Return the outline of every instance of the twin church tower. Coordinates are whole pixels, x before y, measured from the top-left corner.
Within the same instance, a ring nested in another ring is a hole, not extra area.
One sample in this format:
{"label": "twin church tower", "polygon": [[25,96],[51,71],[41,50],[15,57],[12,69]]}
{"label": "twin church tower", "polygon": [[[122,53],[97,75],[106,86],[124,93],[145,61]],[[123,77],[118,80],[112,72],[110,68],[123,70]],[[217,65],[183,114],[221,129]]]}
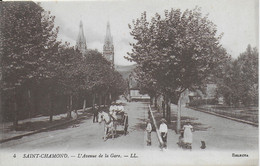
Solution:
{"label": "twin church tower", "polygon": [[[109,21],[107,24],[105,40],[104,39],[103,52],[103,57],[104,57],[110,62],[113,67],[114,65],[114,50],[113,39],[111,35],[110,28],[110,26]],[[84,35],[83,26],[83,24],[81,20],[80,22],[79,33],[77,39],[75,48],[78,49],[84,56],[87,52],[87,48],[86,39]]]}

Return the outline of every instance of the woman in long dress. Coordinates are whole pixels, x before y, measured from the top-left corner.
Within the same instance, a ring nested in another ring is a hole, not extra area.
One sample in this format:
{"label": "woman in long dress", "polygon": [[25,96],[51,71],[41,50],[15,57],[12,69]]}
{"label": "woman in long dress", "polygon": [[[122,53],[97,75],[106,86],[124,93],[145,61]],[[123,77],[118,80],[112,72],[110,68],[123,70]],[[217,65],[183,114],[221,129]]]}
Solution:
{"label": "woman in long dress", "polygon": [[183,126],[184,132],[184,138],[183,139],[184,143],[187,143],[192,144],[192,134],[193,128],[190,124],[189,122],[188,124]]}

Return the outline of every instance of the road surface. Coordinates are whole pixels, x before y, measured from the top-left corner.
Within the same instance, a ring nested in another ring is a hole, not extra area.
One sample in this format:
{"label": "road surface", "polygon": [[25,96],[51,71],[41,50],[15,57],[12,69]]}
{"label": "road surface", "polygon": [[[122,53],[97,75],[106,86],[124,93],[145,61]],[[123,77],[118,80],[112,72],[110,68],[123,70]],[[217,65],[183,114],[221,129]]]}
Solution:
{"label": "road surface", "polygon": [[[31,150],[42,149],[52,149],[61,150],[74,149],[78,150],[101,149],[154,149],[159,150],[159,146],[155,131],[152,134],[152,147],[146,147],[145,122],[147,118],[147,103],[130,102],[126,104],[125,109],[129,117],[129,126],[128,130],[129,132],[126,136],[122,134],[118,135],[114,140],[110,139],[103,141],[103,135],[104,125],[102,124],[92,122],[92,115],[87,115],[85,119],[80,120],[78,124],[65,126],[62,128],[58,128],[51,131],[44,132],[14,140],[0,144],[1,149],[14,150],[19,149],[23,150],[27,149]],[[208,114],[184,108],[182,111],[182,117],[193,119],[191,123],[195,124],[195,131],[193,134],[193,150],[200,150],[201,145],[200,141],[205,141],[207,146],[206,150],[258,150],[258,127],[253,126]],[[169,129],[168,138],[168,149],[175,150],[180,150],[177,145],[179,135],[176,134],[174,130]],[[173,104],[173,113],[176,113],[176,108]]]}
{"label": "road surface", "polygon": [[[152,131],[152,146],[146,146],[145,121],[147,118],[147,103],[139,103],[133,102],[127,104],[125,108],[129,116],[129,132],[126,136],[120,135],[113,140],[109,139],[105,142],[102,140],[104,125],[92,122],[92,115],[88,115],[85,119],[81,120],[75,125],[69,125],[49,131],[27,136],[17,140],[14,140],[0,144],[1,153],[0,154],[0,165],[19,165],[20,161],[24,165],[34,165],[36,164],[40,166],[51,165],[71,166],[72,165],[112,165],[116,166],[123,165],[147,165],[151,166],[164,165],[219,165],[217,166],[228,165],[233,166],[258,165],[258,128],[245,124],[204,113],[188,109],[182,109],[182,117],[191,119],[193,125],[196,130],[193,134],[193,151],[181,150],[177,145],[179,135],[175,133],[174,129],[169,129],[168,134],[168,149],[165,151],[160,151],[156,133]],[[66,154],[70,157],[68,159],[24,158],[24,156],[39,154],[44,155],[53,153]],[[85,155],[109,155],[108,159],[104,157],[88,158],[81,158]],[[200,149],[200,140],[205,141],[207,146],[205,150]],[[233,157],[232,154],[244,154],[249,157]],[[176,114],[176,107],[173,105],[173,114]],[[114,159],[118,154],[121,158]],[[131,158],[130,156],[135,156],[136,153],[137,157]]]}
{"label": "road surface", "polygon": [[[199,149],[201,144],[200,141],[205,141],[207,145],[207,150],[258,150],[258,127],[224,118],[201,112],[186,108],[182,108],[182,116],[189,117],[193,118],[192,122],[196,124],[195,128],[195,132],[193,133],[194,143],[195,148]],[[176,107],[173,108],[176,110]]]}
{"label": "road surface", "polygon": [[102,139],[104,132],[104,124],[94,123],[92,121],[92,115],[90,114],[84,119],[79,121],[79,123],[75,125],[69,125],[62,128],[58,128],[54,130],[40,133],[35,135],[27,136],[17,140],[13,140],[2,144],[0,144],[1,149],[8,149],[12,150],[21,149],[23,150],[28,149],[54,149],[58,150],[75,149],[83,149],[81,150],[95,149],[141,149],[145,147],[144,131],[145,127],[145,121],[147,109],[147,104],[143,103],[128,103],[125,107],[126,112],[128,113],[129,120],[128,135],[119,134],[116,138],[105,141]]}

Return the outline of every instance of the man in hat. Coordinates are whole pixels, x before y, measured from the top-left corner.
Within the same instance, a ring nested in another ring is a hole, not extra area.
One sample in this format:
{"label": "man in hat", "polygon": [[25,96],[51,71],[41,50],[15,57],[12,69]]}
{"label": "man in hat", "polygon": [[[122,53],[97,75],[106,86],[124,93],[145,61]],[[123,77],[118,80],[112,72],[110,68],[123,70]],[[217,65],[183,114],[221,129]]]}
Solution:
{"label": "man in hat", "polygon": [[98,109],[96,105],[93,110],[93,123],[98,122]]}
{"label": "man in hat", "polygon": [[146,133],[147,131],[147,146],[151,146],[151,137],[152,127],[150,119],[148,119],[147,122]]}
{"label": "man in hat", "polygon": [[163,118],[161,121],[160,127],[159,128],[159,132],[160,132],[163,143],[162,148],[166,148],[167,146],[167,136],[168,128],[166,124],[166,120]]}

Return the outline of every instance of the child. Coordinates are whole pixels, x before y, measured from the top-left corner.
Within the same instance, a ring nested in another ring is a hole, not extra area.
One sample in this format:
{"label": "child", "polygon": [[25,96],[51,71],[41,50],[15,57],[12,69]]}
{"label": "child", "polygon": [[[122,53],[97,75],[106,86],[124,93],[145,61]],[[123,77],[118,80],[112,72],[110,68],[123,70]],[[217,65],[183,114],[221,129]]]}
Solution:
{"label": "child", "polygon": [[190,122],[188,122],[186,126],[185,124],[183,127],[184,133],[184,141],[185,143],[189,143],[192,144],[192,134],[193,128],[190,124]]}
{"label": "child", "polygon": [[167,136],[168,128],[166,124],[166,120],[163,118],[161,121],[160,128],[159,126],[159,131],[161,134],[162,139],[163,143],[162,148],[167,148]]}
{"label": "child", "polygon": [[151,146],[151,138],[152,126],[150,121],[148,118],[147,123],[146,131],[147,133],[147,146]]}
{"label": "child", "polygon": [[184,133],[184,137],[183,142],[188,145],[189,145],[190,149],[192,146],[192,136],[193,128],[190,123],[189,121],[186,126],[185,124],[183,127]]}

